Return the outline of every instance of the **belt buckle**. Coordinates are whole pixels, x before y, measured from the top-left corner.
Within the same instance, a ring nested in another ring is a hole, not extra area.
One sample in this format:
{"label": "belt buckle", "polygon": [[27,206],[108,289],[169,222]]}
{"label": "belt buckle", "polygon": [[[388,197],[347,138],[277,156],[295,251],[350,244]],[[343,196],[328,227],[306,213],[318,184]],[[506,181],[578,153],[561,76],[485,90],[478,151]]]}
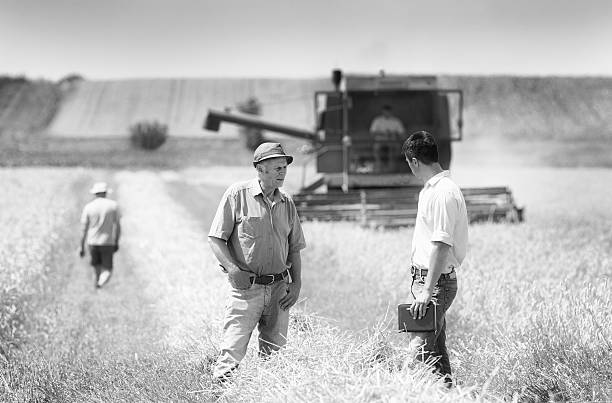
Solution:
{"label": "belt buckle", "polygon": [[271,280],[268,282],[262,285],[270,285],[274,283],[275,279],[274,275],[272,274],[267,274],[269,275],[265,275],[261,277],[270,277]]}

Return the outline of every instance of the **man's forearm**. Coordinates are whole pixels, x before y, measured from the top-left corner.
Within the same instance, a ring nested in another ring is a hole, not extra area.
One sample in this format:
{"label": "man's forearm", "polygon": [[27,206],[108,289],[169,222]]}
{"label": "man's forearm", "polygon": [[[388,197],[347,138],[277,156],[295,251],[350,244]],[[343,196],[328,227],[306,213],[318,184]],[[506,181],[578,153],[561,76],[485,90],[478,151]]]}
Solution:
{"label": "man's forearm", "polygon": [[301,256],[299,251],[293,253],[288,256],[288,259],[291,264],[290,272],[291,276],[292,282],[297,284],[301,284]]}
{"label": "man's forearm", "polygon": [[232,272],[236,270],[242,270],[234,260],[228,247],[225,241],[219,238],[213,237],[209,237],[209,243],[213,252],[213,253],[222,266],[229,272]]}
{"label": "man's forearm", "polygon": [[442,242],[434,242],[434,247],[430,259],[429,269],[427,275],[425,282],[425,288],[431,292],[434,288],[438,280],[446,265],[450,246]]}
{"label": "man's forearm", "polygon": [[115,244],[118,245],[119,245],[119,243],[121,235],[121,226],[118,222],[117,224],[116,229],[116,237]]}
{"label": "man's forearm", "polygon": [[88,228],[87,226],[83,226],[82,229],[82,234],[80,244],[81,248],[84,248],[87,236]]}

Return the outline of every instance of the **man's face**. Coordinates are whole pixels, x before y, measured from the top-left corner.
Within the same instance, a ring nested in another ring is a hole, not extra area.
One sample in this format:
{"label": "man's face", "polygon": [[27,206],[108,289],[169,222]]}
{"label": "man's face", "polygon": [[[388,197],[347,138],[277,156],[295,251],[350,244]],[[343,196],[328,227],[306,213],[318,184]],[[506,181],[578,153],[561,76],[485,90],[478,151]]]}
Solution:
{"label": "man's face", "polygon": [[280,158],[272,158],[261,162],[258,166],[258,172],[259,178],[265,190],[275,189],[281,187],[283,185],[287,169],[287,159],[282,157]]}

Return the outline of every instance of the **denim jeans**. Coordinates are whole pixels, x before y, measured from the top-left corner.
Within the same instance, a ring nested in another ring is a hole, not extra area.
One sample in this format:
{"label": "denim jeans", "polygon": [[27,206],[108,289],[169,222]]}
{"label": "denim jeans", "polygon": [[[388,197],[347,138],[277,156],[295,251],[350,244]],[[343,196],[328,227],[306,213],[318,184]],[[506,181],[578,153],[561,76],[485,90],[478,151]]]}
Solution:
{"label": "denim jeans", "polygon": [[[457,293],[458,287],[456,278],[452,279],[440,278],[434,289],[433,295],[433,299],[435,303],[437,319],[437,328],[436,332],[417,333],[410,333],[411,337],[410,346],[411,350],[415,352],[416,359],[425,363],[432,358],[436,360],[434,365],[436,370],[442,375],[451,375],[451,368],[448,353],[446,346],[446,323],[445,314],[452,303]],[[411,296],[416,295],[424,288],[424,281],[417,277],[412,284],[411,289]]]}
{"label": "denim jeans", "polygon": [[213,377],[220,378],[230,374],[238,365],[245,356],[251,335],[257,325],[259,332],[259,350],[260,356],[266,356],[284,346],[286,342],[288,327],[289,310],[284,311],[280,308],[279,301],[287,292],[287,281],[281,281],[271,285],[261,285],[255,284],[245,291],[232,288],[226,310],[223,331],[223,337],[220,347],[221,351],[216,363],[213,373]]}

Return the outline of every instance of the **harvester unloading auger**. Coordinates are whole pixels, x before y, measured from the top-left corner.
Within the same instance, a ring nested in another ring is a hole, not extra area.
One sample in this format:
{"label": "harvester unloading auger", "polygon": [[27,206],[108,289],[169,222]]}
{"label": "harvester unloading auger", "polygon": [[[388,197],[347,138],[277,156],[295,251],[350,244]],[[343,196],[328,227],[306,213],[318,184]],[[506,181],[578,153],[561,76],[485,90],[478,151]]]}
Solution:
{"label": "harvester unloading auger", "polygon": [[[317,128],[311,131],[262,120],[252,115],[209,110],[204,126],[206,130],[218,131],[221,121],[274,132],[310,141],[316,157],[317,178],[292,196],[302,220],[350,220],[373,226],[393,226],[412,225],[415,219],[419,192],[422,186],[411,173],[400,151],[404,139],[414,131],[425,130],[437,137],[440,163],[444,169],[449,169],[451,158],[451,143],[462,139],[463,92],[459,89],[444,89],[439,87],[435,76],[379,75],[374,76],[354,75],[343,76],[341,71],[335,69],[331,77],[336,90],[315,92],[314,97]],[[484,188],[462,188],[471,221],[484,220],[522,222],[522,209],[515,205],[511,191],[506,187],[488,187]],[[390,107],[403,124],[405,134],[383,139],[375,138],[370,131],[372,119]]]}

